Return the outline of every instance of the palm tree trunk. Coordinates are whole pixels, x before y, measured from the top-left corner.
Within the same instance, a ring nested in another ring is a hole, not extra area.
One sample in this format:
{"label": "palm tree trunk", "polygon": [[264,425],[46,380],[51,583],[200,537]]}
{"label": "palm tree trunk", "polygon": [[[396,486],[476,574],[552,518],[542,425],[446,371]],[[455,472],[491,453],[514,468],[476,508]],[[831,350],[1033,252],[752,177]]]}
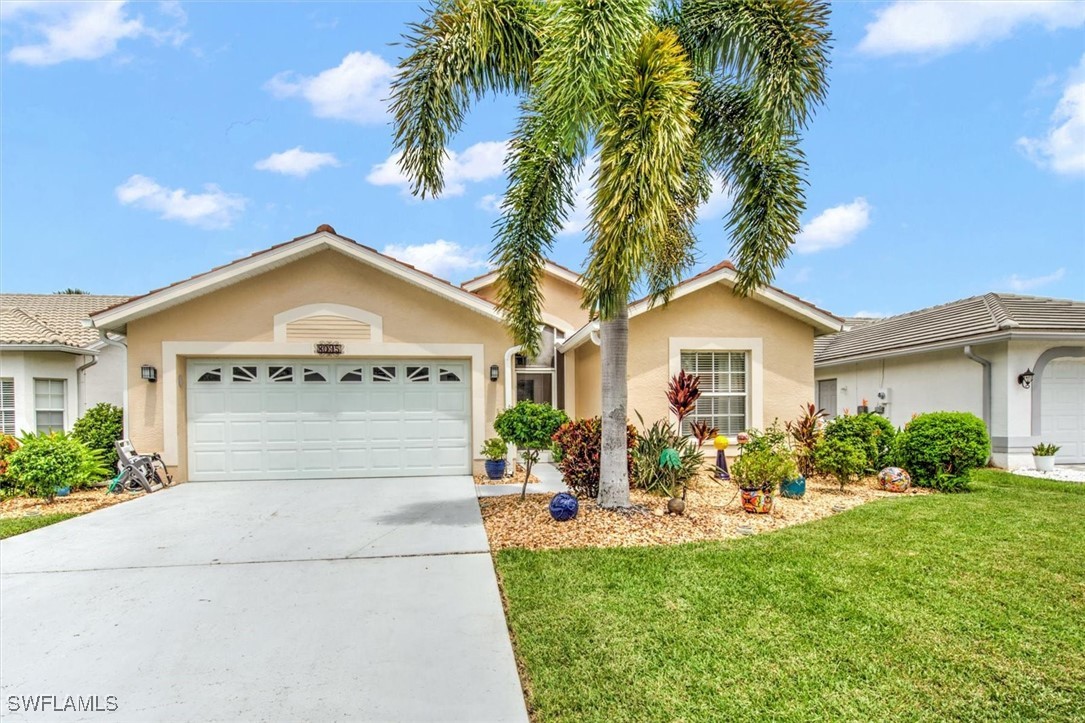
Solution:
{"label": "palm tree trunk", "polygon": [[602,413],[600,479],[598,503],[601,508],[624,508],[630,505],[627,457],[627,393],[628,309],[624,305],[615,319],[602,321],[600,325],[600,349],[602,372]]}

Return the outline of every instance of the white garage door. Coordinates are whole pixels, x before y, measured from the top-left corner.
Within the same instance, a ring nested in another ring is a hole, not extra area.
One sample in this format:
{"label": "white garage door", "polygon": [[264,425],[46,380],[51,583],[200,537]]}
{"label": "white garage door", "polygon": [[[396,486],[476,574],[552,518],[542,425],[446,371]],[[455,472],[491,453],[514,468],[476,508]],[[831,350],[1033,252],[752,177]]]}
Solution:
{"label": "white garage door", "polygon": [[245,359],[239,360],[192,360],[187,365],[187,396],[189,477],[194,480],[253,479],[286,479],[464,474],[470,473],[470,419],[468,362],[453,360],[362,360]]}
{"label": "white garage door", "polygon": [[1062,448],[1055,458],[1057,463],[1085,463],[1085,359],[1062,359],[1053,361],[1044,368],[1041,391],[1041,441],[1058,444]]}

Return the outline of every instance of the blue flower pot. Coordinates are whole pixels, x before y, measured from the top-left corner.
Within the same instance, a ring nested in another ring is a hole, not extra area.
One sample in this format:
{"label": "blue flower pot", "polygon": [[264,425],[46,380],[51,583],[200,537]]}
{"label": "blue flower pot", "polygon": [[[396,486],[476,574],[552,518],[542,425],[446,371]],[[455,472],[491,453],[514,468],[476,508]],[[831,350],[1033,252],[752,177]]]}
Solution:
{"label": "blue flower pot", "polygon": [[503,478],[505,473],[507,462],[503,460],[485,460],[485,469],[487,476],[490,480],[498,480]]}
{"label": "blue flower pot", "polygon": [[798,499],[804,496],[806,489],[806,483],[805,478],[801,477],[786,481],[781,484],[780,491],[781,495],[786,498]]}
{"label": "blue flower pot", "polygon": [[56,496],[61,497],[68,496],[71,490],[69,486],[64,487],[60,487],[56,488],[55,493]]}
{"label": "blue flower pot", "polygon": [[549,505],[549,511],[554,520],[561,522],[567,521],[575,518],[578,512],[578,500],[571,494],[562,492],[555,495],[552,499]]}

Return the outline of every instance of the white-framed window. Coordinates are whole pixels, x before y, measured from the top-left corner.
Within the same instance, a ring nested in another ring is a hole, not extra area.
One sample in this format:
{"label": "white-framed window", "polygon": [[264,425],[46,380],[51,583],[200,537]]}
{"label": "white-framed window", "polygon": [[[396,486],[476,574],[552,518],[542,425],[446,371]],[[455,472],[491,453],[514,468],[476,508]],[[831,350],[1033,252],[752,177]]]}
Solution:
{"label": "white-framed window", "polygon": [[55,432],[64,430],[65,401],[65,380],[59,379],[35,379],[35,407],[36,429],[40,432]]}
{"label": "white-framed window", "polygon": [[0,381],[0,434],[13,435],[16,433],[15,426],[15,407],[14,380],[11,378],[2,378]]}
{"label": "white-framed window", "polygon": [[681,355],[681,369],[700,378],[699,388],[701,393],[693,413],[684,419],[682,433],[689,434],[689,425],[695,421],[704,421],[724,435],[741,433],[747,429],[748,387],[748,354],[744,351],[704,351],[682,350]]}

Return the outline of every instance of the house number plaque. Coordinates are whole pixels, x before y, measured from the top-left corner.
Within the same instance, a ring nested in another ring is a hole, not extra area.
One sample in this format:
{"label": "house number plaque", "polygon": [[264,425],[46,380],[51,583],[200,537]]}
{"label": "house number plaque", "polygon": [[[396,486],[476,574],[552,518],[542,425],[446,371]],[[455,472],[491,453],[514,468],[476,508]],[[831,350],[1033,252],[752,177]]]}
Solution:
{"label": "house number plaque", "polygon": [[337,356],[343,354],[343,344],[336,342],[318,342],[314,344],[316,354],[327,356]]}

